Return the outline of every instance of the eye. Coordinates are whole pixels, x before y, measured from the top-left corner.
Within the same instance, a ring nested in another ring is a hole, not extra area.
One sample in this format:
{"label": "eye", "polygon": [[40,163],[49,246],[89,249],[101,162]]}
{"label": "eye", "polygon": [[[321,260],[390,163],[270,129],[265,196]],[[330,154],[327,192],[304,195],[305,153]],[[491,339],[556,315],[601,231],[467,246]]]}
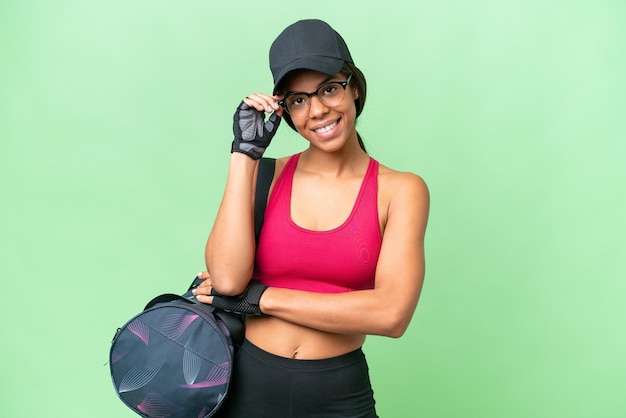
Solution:
{"label": "eye", "polygon": [[322,91],[322,94],[325,96],[329,96],[334,95],[337,91],[339,87],[336,83],[325,85]]}
{"label": "eye", "polygon": [[294,95],[289,97],[287,102],[289,106],[294,107],[302,106],[306,104],[306,97],[302,95]]}

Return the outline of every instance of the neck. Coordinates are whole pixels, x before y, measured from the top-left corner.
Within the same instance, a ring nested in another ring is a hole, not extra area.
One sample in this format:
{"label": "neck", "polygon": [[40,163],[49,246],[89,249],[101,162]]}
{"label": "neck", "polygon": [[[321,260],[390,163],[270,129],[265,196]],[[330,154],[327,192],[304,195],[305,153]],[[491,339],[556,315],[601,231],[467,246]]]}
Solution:
{"label": "neck", "polygon": [[342,173],[358,171],[359,172],[366,168],[369,163],[369,155],[362,150],[355,137],[355,141],[351,141],[339,150],[332,152],[327,152],[314,147],[310,147],[301,154],[298,165],[300,169],[327,175],[334,177],[339,177]]}

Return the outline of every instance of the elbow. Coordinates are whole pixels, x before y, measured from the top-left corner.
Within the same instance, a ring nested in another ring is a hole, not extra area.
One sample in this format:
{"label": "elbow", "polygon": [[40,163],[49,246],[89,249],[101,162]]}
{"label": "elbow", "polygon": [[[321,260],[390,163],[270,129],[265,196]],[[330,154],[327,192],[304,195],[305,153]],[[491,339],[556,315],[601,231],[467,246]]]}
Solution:
{"label": "elbow", "polygon": [[252,265],[248,266],[234,266],[226,264],[225,265],[216,263],[209,268],[207,264],[207,269],[211,277],[211,285],[215,291],[224,296],[237,296],[244,292],[249,283],[253,273],[253,269]]}
{"label": "elbow", "polygon": [[385,331],[384,336],[396,339],[402,337],[404,334],[407,328],[406,326],[398,325],[392,327],[388,327]]}
{"label": "elbow", "polygon": [[218,293],[225,296],[237,296],[244,292],[248,284],[248,281],[244,281],[232,279],[222,277],[218,280],[212,279],[211,284],[212,288]]}
{"label": "elbow", "polygon": [[382,325],[381,335],[392,338],[398,338],[402,337],[408,328],[412,315],[407,315],[406,313],[397,311],[395,312],[390,312],[386,315],[386,319]]}
{"label": "elbow", "polygon": [[212,288],[218,293],[225,296],[237,296],[244,292],[249,283],[252,273],[248,273],[247,271],[237,272],[231,269],[219,270],[210,271]]}

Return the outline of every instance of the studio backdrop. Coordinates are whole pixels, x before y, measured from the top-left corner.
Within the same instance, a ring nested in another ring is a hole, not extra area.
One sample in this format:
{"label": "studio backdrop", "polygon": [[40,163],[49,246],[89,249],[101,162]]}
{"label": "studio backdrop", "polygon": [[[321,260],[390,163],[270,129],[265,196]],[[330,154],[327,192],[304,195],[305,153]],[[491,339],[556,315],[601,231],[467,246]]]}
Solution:
{"label": "studio backdrop", "polygon": [[[2,346],[0,416],[15,418],[41,416],[66,418],[135,416],[116,398],[106,362],[113,332],[158,293],[182,293],[196,273],[204,269],[204,246],[223,192],[232,136],[232,115],[240,99],[253,92],[272,90],[267,53],[271,42],[285,26],[301,18],[324,18],[344,36],[357,63],[368,79],[368,98],[357,127],[371,155],[391,168],[420,174],[430,187],[432,204],[426,241],[427,269],[423,293],[410,327],[401,339],[370,337],[365,344],[379,415],[384,418],[622,417],[626,414],[625,388],[626,362],[625,246],[626,76],[626,9],[624,1],[457,0],[438,2],[406,0],[289,2],[166,0],[4,0],[0,5],[0,245]],[[267,153],[274,158],[304,150],[306,143],[283,124]]]}

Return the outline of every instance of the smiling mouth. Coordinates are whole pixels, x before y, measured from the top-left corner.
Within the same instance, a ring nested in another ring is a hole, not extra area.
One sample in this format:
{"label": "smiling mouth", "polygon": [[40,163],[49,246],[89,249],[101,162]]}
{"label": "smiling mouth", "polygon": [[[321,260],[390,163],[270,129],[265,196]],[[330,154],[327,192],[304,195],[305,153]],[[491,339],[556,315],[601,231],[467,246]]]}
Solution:
{"label": "smiling mouth", "polygon": [[325,133],[330,131],[337,125],[338,121],[335,121],[326,126],[313,130],[317,133]]}

